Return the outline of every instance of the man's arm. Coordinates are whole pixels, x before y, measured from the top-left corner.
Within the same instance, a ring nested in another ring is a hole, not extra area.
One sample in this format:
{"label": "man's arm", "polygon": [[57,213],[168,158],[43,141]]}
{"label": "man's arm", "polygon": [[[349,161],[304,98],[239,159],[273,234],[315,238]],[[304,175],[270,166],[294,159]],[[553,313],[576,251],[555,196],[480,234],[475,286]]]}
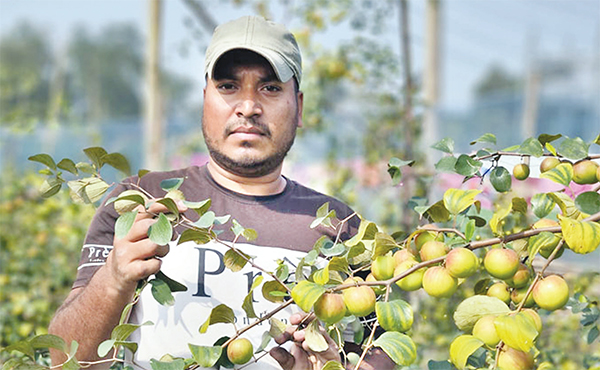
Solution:
{"label": "man's arm", "polygon": [[[162,246],[153,243],[147,236],[148,229],[155,221],[152,215],[169,211],[162,204],[156,203],[151,206],[147,213],[141,206],[134,223],[128,234],[121,239],[114,238],[113,250],[109,254],[105,263],[94,275],[85,287],[73,289],[63,304],[56,313],[49,327],[49,333],[62,337],[68,344],[74,340],[78,342],[79,348],[76,356],[79,361],[95,361],[99,359],[97,353],[97,346],[105,340],[110,338],[110,334],[119,321],[123,309],[132,299],[138,282],[159,271],[161,264],[161,260],[155,257],[164,257],[168,252],[168,245]],[[65,355],[53,350],[51,354],[53,365],[59,365],[66,360]]]}

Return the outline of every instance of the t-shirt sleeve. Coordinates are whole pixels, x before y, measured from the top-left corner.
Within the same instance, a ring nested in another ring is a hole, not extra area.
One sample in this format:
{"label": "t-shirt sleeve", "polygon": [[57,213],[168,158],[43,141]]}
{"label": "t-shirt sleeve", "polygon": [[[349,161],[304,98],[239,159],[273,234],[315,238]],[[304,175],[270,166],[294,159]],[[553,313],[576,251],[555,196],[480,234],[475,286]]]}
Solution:
{"label": "t-shirt sleeve", "polygon": [[81,255],[76,277],[73,288],[82,287],[86,285],[98,269],[105,263],[109,253],[113,249],[114,228],[116,220],[118,216],[112,204],[105,205],[107,200],[119,194],[127,188],[123,185],[119,185],[109,194],[94,216],[87,232],[81,252]]}

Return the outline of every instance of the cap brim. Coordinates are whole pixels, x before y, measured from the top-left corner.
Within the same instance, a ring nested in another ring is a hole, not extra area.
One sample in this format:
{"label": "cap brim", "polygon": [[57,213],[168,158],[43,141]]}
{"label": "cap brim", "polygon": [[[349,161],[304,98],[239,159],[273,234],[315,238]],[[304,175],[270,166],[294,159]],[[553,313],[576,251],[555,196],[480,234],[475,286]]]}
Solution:
{"label": "cap brim", "polygon": [[210,57],[208,55],[206,59],[212,61],[205,67],[206,74],[212,79],[214,76],[214,69],[220,58],[226,53],[230,51],[240,49],[252,51],[262,56],[269,62],[278,78],[282,82],[286,82],[294,76],[294,72],[285,61],[283,57],[273,50],[256,46],[222,45],[215,49]]}

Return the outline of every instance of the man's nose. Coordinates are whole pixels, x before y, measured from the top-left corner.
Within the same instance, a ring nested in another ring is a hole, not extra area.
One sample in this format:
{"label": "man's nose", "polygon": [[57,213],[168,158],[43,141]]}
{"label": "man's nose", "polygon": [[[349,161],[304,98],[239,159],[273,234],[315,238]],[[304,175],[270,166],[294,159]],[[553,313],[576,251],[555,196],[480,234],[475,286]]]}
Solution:
{"label": "man's nose", "polygon": [[242,95],[241,99],[236,106],[236,115],[240,117],[250,117],[260,115],[262,114],[262,107],[255,92],[246,92]]}

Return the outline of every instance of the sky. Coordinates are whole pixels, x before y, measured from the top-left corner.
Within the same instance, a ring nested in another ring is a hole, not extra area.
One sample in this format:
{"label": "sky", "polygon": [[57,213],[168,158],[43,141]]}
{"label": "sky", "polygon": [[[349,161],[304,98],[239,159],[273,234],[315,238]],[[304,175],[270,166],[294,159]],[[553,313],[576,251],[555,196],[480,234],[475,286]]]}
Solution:
{"label": "sky", "polygon": [[[441,39],[442,59],[440,104],[445,108],[459,110],[468,108],[472,102],[474,85],[491,65],[500,65],[513,74],[524,74],[532,57],[559,57],[566,53],[583,57],[600,59],[600,0],[453,0],[442,2],[442,32]],[[143,0],[0,0],[0,35],[10,31],[19,21],[28,20],[42,27],[54,43],[64,46],[76,24],[84,24],[93,32],[112,22],[132,22],[145,31],[147,25],[148,3]],[[182,0],[164,0],[163,38],[162,61],[170,69],[187,76],[197,82],[198,93],[202,87],[203,49],[208,35],[194,35],[186,25],[192,15]],[[425,31],[425,0],[409,0],[412,62],[417,74],[423,70]],[[203,0],[213,18],[220,24],[252,11],[248,9],[227,6],[216,0]],[[325,46],[352,36],[346,27],[340,26],[321,35],[320,42]],[[389,29],[382,37],[388,39],[395,51],[399,53],[398,29]],[[275,20],[285,23],[284,11],[274,12]],[[287,0],[293,5],[302,1]]]}

